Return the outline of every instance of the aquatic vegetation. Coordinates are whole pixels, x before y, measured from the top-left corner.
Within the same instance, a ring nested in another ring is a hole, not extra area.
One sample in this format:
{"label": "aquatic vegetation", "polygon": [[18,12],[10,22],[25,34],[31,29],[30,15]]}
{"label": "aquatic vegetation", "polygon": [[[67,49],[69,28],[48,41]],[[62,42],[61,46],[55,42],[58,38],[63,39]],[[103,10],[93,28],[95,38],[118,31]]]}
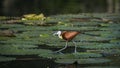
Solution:
{"label": "aquatic vegetation", "polygon": [[38,55],[45,58],[58,59],[76,59],[89,58],[95,58],[102,57],[102,55],[100,54],[94,53],[84,52],[78,53],[64,54],[55,54],[54,52],[52,53],[40,54]]}
{"label": "aquatic vegetation", "polygon": [[29,14],[23,15],[22,22],[23,20],[24,24],[29,25],[44,25],[47,19],[48,21],[49,19],[49,17],[45,17],[44,14],[41,13],[41,14],[36,15],[38,14]]}
{"label": "aquatic vegetation", "polygon": [[55,61],[56,63],[67,64],[71,64],[77,62],[79,64],[92,64],[103,63],[110,62],[110,60],[108,59],[104,59],[96,58],[90,59],[91,58],[87,59],[58,59]]}
{"label": "aquatic vegetation", "polygon": [[31,45],[24,45],[26,44],[22,45],[23,44],[19,45],[21,44],[16,44],[12,45],[0,45],[1,46],[0,50],[0,54],[5,55],[37,55],[43,53],[51,53],[51,50],[43,49],[37,49],[37,46]]}
{"label": "aquatic vegetation", "polygon": [[79,47],[83,48],[96,49],[109,49],[120,48],[120,46],[117,44],[110,44],[106,43],[108,44],[103,43],[105,44],[101,43],[103,44],[91,45],[92,46],[88,45],[83,45]]}
{"label": "aquatic vegetation", "polygon": [[[27,14],[29,15],[24,15],[21,21],[22,23],[17,24],[13,23],[14,24],[9,24],[1,23],[0,26],[0,31],[5,30],[9,30],[14,31],[14,33],[15,37],[11,37],[1,36],[0,39],[0,55],[4,55],[6,56],[10,55],[15,56],[13,55],[22,56],[31,55],[29,56],[35,55],[40,57],[38,58],[47,59],[51,59],[55,61],[56,63],[65,64],[70,64],[78,62],[76,63],[80,64],[95,64],[111,62],[112,61],[104,56],[108,56],[111,55],[115,56],[119,56],[120,54],[120,34],[119,36],[120,30],[120,24],[113,21],[114,18],[116,20],[120,18],[118,17],[119,18],[114,17],[117,15],[109,14],[73,14],[55,15],[47,17],[46,17],[42,14]],[[54,53],[54,51],[58,49],[63,47],[65,45],[65,41],[53,35],[54,31],[55,32],[59,30],[63,31],[65,30],[74,31],[72,30],[84,32],[84,34],[80,34],[75,37],[74,39],[76,43],[77,47],[78,53],[71,53],[71,52],[74,48],[74,46],[72,42],[69,42],[68,44],[69,46],[67,47],[69,48],[62,52],[65,54]],[[1,57],[0,56],[0,61],[7,61],[16,60],[15,57],[10,58],[9,56],[7,60],[6,57]],[[103,18],[112,20],[112,21],[112,23],[107,22],[96,19],[97,18]],[[80,19],[84,19],[84,21],[80,21],[80,20]],[[74,21],[71,21],[71,19],[73,20],[74,18]],[[79,20],[79,21],[75,19],[79,19]],[[86,20],[89,19],[89,21]],[[2,59],[5,58],[5,60]],[[37,26],[40,25],[42,26]]]}
{"label": "aquatic vegetation", "polygon": [[8,57],[0,56],[0,62],[3,62],[16,60],[16,58],[10,57]]}
{"label": "aquatic vegetation", "polygon": [[36,15],[38,14],[31,14],[23,15],[24,19],[23,17],[22,20],[43,20],[47,18],[41,13],[41,14]]}
{"label": "aquatic vegetation", "polygon": [[6,20],[7,18],[8,17],[2,16],[0,16],[0,20]]}

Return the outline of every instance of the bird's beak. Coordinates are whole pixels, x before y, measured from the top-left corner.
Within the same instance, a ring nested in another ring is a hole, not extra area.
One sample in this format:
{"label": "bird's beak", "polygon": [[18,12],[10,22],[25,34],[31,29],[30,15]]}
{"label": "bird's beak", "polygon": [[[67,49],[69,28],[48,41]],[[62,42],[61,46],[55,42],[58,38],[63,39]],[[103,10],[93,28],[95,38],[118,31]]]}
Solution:
{"label": "bird's beak", "polygon": [[53,36],[57,36],[59,34],[55,33],[54,32]]}

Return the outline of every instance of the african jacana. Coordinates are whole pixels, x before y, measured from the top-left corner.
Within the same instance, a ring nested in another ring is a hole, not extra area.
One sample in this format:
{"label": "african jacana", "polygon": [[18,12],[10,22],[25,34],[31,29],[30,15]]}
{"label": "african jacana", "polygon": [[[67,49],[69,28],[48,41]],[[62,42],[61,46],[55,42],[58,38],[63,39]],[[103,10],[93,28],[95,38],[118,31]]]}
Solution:
{"label": "african jacana", "polygon": [[68,47],[67,46],[67,45],[69,41],[71,41],[75,44],[75,48],[74,52],[76,53],[77,51],[77,47],[75,42],[71,40],[74,38],[76,38],[74,37],[80,33],[81,32],[75,31],[62,31],[64,32],[60,31],[58,31],[52,35],[56,35],[60,38],[65,40],[66,42],[66,43],[65,47],[55,52],[60,52]]}

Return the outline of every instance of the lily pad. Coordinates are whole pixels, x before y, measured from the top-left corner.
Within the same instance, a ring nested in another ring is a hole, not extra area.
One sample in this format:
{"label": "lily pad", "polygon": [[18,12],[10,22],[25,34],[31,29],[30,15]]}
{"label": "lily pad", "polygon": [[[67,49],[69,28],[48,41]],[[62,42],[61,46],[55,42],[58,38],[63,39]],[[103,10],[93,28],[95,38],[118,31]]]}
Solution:
{"label": "lily pad", "polygon": [[10,57],[8,57],[0,56],[0,62],[11,61],[16,60],[16,58]]}
{"label": "lily pad", "polygon": [[90,58],[86,59],[81,59],[77,60],[78,64],[92,64],[103,63],[110,62],[110,60],[109,59],[97,58]]}
{"label": "lily pad", "polygon": [[61,54],[49,53],[45,53],[47,54],[43,53],[39,54],[40,57],[48,58],[52,58],[55,59],[53,58],[60,59],[74,59],[87,58],[93,58],[102,57],[102,55],[101,54],[91,53],[84,52],[80,53],[76,53],[66,54]]}
{"label": "lily pad", "polygon": [[44,54],[53,52],[51,50],[43,49],[39,49],[31,48],[34,46],[29,46],[25,45],[27,46],[23,45],[23,47],[21,46],[22,47],[15,45],[1,45],[0,52],[0,54],[5,55],[38,55],[44,53]]}
{"label": "lily pad", "polygon": [[110,62],[110,60],[108,59],[96,58],[89,58],[85,59],[59,59],[55,60],[56,63],[65,64],[71,64],[77,62],[79,64],[92,64],[103,63]]}

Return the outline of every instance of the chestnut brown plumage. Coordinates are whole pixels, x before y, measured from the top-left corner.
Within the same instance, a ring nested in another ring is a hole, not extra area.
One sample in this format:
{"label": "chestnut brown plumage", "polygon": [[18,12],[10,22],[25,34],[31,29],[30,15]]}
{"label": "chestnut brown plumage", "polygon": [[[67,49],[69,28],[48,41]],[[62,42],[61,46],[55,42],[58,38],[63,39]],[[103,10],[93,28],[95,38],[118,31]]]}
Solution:
{"label": "chestnut brown plumage", "polygon": [[64,31],[64,33],[63,31],[61,35],[63,39],[67,41],[71,41],[74,37],[80,33],[81,32],[75,31]]}
{"label": "chestnut brown plumage", "polygon": [[66,42],[66,43],[65,47],[55,52],[60,52],[65,49],[67,48],[67,44],[70,40],[71,41],[75,44],[75,48],[74,52],[76,53],[77,52],[76,47],[77,49],[76,43],[73,41],[72,40],[75,36],[79,34],[81,32],[75,31],[65,31],[61,32],[63,31],[59,31],[53,34],[56,35],[60,38],[65,40]]}

